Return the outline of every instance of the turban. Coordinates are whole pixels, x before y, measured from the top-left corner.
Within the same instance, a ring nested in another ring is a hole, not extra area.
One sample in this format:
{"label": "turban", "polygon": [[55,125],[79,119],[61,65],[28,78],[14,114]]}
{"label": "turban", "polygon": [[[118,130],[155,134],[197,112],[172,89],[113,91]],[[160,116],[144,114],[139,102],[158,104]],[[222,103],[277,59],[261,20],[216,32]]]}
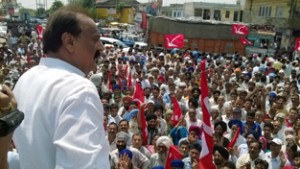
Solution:
{"label": "turban", "polygon": [[160,146],[158,145],[163,144],[169,149],[169,147],[173,144],[171,140],[168,136],[161,136],[157,139],[156,144],[156,146]]}

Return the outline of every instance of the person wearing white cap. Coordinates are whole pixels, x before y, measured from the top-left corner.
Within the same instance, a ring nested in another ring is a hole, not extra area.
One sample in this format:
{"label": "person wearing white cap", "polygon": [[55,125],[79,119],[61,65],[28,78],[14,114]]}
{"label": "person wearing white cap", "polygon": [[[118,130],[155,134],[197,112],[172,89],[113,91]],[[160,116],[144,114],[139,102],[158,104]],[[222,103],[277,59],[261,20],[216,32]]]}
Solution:
{"label": "person wearing white cap", "polygon": [[157,149],[158,150],[157,153],[151,155],[150,160],[150,168],[152,168],[156,166],[165,166],[167,158],[167,154],[168,150],[173,143],[169,137],[167,136],[161,136],[157,139],[156,143]]}
{"label": "person wearing white cap", "polygon": [[287,163],[282,162],[281,156],[283,156],[281,149],[283,144],[282,140],[278,139],[279,138],[274,138],[270,143],[270,152],[265,153],[265,159],[269,164],[269,169],[278,169],[288,164]]}

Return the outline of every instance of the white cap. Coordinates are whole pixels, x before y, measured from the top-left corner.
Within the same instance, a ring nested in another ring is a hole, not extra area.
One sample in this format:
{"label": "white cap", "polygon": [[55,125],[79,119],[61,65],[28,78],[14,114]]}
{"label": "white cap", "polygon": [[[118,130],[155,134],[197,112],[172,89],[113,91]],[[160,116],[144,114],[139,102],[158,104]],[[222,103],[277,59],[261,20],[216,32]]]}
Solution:
{"label": "white cap", "polygon": [[271,142],[272,142],[278,145],[283,145],[283,144],[282,140],[278,138],[274,138]]}

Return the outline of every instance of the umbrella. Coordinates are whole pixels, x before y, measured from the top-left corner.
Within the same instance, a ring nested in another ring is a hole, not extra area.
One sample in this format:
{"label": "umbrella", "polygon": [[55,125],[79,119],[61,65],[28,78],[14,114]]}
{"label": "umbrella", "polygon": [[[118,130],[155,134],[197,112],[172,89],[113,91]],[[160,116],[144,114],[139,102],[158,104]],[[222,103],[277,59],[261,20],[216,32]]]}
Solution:
{"label": "umbrella", "polygon": [[174,55],[179,49],[177,48],[173,48],[175,49],[172,49],[170,53],[172,54],[170,55]]}

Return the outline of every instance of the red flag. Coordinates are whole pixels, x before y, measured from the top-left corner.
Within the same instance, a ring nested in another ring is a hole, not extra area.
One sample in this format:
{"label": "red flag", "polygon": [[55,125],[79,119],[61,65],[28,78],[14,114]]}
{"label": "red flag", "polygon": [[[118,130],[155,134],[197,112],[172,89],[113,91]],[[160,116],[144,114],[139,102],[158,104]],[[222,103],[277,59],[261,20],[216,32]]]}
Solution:
{"label": "red flag", "polygon": [[30,56],[30,54],[27,49],[26,54],[27,63],[30,63],[31,59]]}
{"label": "red flag", "polygon": [[147,127],[145,115],[144,111],[145,109],[145,105],[143,105],[140,110],[140,116],[141,126],[141,130],[143,138],[143,145],[147,145]]}
{"label": "red flag", "polygon": [[232,34],[243,35],[247,35],[249,34],[249,30],[248,26],[240,24],[232,24]]}
{"label": "red flag", "polygon": [[297,39],[296,37],[295,43],[294,50],[300,52],[300,37],[298,37]]}
{"label": "red flag", "polygon": [[215,169],[215,164],[214,166],[213,161],[212,155],[214,145],[212,135],[212,130],[210,122],[209,104],[208,93],[208,88],[206,70],[206,60],[201,61],[201,101],[203,116],[203,121],[202,125],[203,131],[201,136],[202,144],[202,150],[200,155],[199,168],[200,169],[208,168],[211,169]]}
{"label": "red flag", "polygon": [[167,157],[166,163],[165,166],[166,169],[171,169],[171,164],[172,160],[177,159],[181,160],[182,159],[182,155],[179,151],[177,147],[178,146],[172,145],[171,145],[168,152]]}
{"label": "red flag", "polygon": [[182,34],[168,34],[164,36],[165,48],[180,48],[184,47],[184,35]]}
{"label": "red flag", "polygon": [[146,12],[142,12],[142,17],[141,28],[145,30],[147,29],[147,23],[148,25],[147,20],[147,13]]}
{"label": "red flag", "polygon": [[235,144],[240,133],[240,128],[238,128],[233,138],[229,144],[228,143],[227,147],[228,152],[230,148],[232,148]]}
{"label": "red flag", "polygon": [[129,72],[129,76],[128,77],[127,84],[128,88],[132,87],[132,74],[130,70]]}
{"label": "red flag", "polygon": [[240,42],[244,45],[249,45],[253,46],[252,42],[251,42],[247,39],[243,37],[240,37]]}
{"label": "red flag", "polygon": [[177,100],[173,95],[171,98],[171,99],[173,106],[173,113],[171,119],[174,126],[176,126],[179,121],[179,119],[182,115],[182,113],[181,109]]}
{"label": "red flag", "polygon": [[44,39],[43,38],[44,29],[42,25],[36,25],[36,30],[38,35],[38,39],[40,40]]}
{"label": "red flag", "polygon": [[135,84],[135,91],[133,96],[133,100],[137,100],[142,103],[144,103],[144,92],[142,88],[141,87],[137,81]]}

